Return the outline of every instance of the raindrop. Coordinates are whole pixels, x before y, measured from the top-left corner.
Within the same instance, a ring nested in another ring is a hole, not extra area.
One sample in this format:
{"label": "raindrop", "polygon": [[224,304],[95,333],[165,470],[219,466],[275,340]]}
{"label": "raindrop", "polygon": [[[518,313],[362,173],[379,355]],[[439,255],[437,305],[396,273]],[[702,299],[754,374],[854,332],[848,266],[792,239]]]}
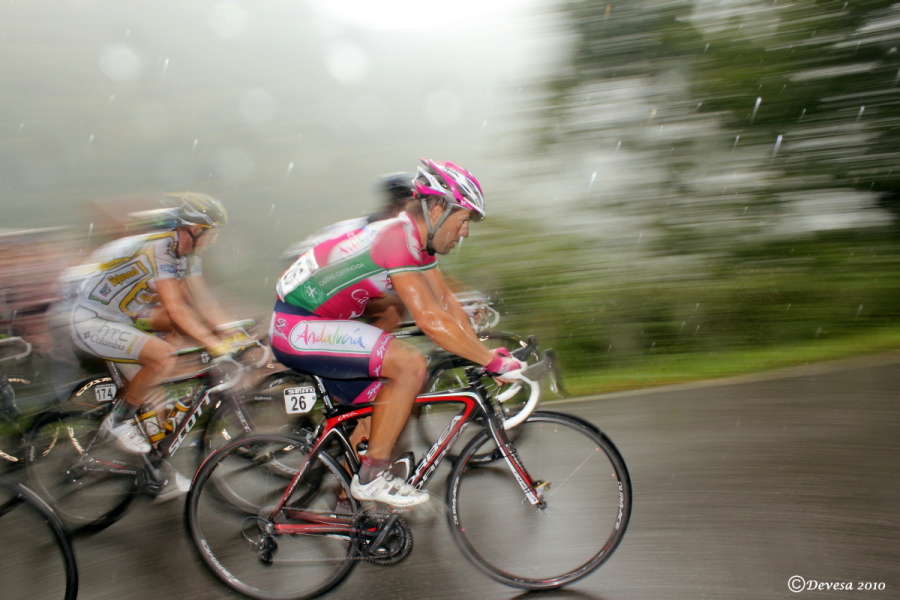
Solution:
{"label": "raindrop", "polygon": [[[290,176],[294,168],[295,164],[294,162],[290,162],[287,168],[286,177],[285,175],[286,178]],[[273,204],[273,208],[274,210],[274,206]]]}
{"label": "raindrop", "polygon": [[193,140],[192,150],[191,154],[193,155],[198,145],[199,141],[200,140],[195,138],[194,142]]}
{"label": "raindrop", "polygon": [[620,148],[623,142],[619,141],[617,143],[615,152],[617,153]]}
{"label": "raindrop", "polygon": [[167,58],[163,60],[162,78],[164,79],[166,77],[168,68],[169,66],[169,59]]}
{"label": "raindrop", "polygon": [[816,331],[815,337],[818,338],[822,332],[822,327],[818,327]]}
{"label": "raindrop", "polygon": [[134,81],[139,77],[142,69],[142,61],[139,55],[131,48],[124,44],[116,43],[104,47],[101,53],[99,64],[100,69],[110,80],[119,82]]}
{"label": "raindrop", "polygon": [[91,145],[93,142],[95,138],[94,134],[90,134],[88,142],[88,145]]}
{"label": "raindrop", "polygon": [[775,146],[773,150],[772,157],[776,156],[778,152],[783,139],[783,135],[778,135],[776,141]]}
{"label": "raindrop", "polygon": [[115,94],[111,94],[110,96],[109,103],[112,104],[115,100]]}
{"label": "raindrop", "polygon": [[857,116],[857,120],[858,122],[861,118],[865,110],[865,106],[861,106]]}
{"label": "raindrop", "polygon": [[738,143],[740,139],[740,135],[737,135],[734,142],[733,149],[734,150],[738,144]]}
{"label": "raindrop", "polygon": [[863,305],[861,304],[858,309],[857,314],[857,318],[859,317],[863,309]]}
{"label": "raindrop", "polygon": [[21,132],[24,128],[25,127],[25,123],[23,122],[21,122],[19,126],[19,131]]}
{"label": "raindrop", "polygon": [[785,312],[787,313],[789,311],[791,307],[791,303],[789,303],[788,302],[787,307]]}
{"label": "raindrop", "polygon": [[763,98],[759,97],[757,99],[749,120],[751,124],[755,118],[756,115],[761,104],[762,99]]}
{"label": "raindrop", "polygon": [[591,191],[595,182],[597,174],[596,172],[597,171],[593,172],[590,179],[588,191]]}
{"label": "raindrop", "polygon": [[326,67],[331,76],[340,83],[346,85],[357,84],[365,80],[368,75],[370,61],[365,52],[357,45],[351,42],[340,42],[332,45],[326,49]]}
{"label": "raindrop", "polygon": [[[802,121],[802,120],[805,115],[806,111],[805,107],[801,112],[798,122]],[[898,72],[898,77],[900,77],[900,72]]]}
{"label": "raindrop", "polygon": [[270,211],[270,217],[274,212],[275,206],[274,202],[271,206]]}
{"label": "raindrop", "polygon": [[705,55],[709,48],[709,44],[707,43],[705,46],[703,53]]}

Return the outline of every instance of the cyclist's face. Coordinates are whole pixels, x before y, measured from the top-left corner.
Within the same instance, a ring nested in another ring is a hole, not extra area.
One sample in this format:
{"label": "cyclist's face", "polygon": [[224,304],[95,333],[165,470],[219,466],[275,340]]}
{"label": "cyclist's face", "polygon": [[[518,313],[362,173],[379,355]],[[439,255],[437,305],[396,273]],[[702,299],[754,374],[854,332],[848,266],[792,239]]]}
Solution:
{"label": "cyclist's face", "polygon": [[188,227],[178,227],[178,240],[177,253],[179,257],[184,256],[194,251],[203,245],[203,233],[206,229],[196,225]]}
{"label": "cyclist's face", "polygon": [[437,232],[434,239],[433,245],[437,254],[447,254],[457,243],[461,239],[469,236],[469,224],[471,217],[471,212],[463,208],[453,211]]}

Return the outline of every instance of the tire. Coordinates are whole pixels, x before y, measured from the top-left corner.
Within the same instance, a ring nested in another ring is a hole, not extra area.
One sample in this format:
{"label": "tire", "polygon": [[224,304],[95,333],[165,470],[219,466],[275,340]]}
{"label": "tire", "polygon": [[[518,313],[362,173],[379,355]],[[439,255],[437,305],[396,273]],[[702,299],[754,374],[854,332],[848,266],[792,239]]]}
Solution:
{"label": "tire", "polygon": [[[255,435],[231,441],[212,454],[199,469],[187,498],[185,514],[187,529],[204,563],[225,584],[242,594],[262,600],[300,600],[320,595],[337,585],[349,574],[356,562],[356,546],[351,533],[281,535],[267,530],[266,525],[272,522],[297,523],[284,513],[270,515],[275,503],[286,490],[287,481],[265,466],[266,460],[278,460],[297,469],[307,457],[307,443],[294,438],[274,435]],[[291,498],[290,506],[328,515],[334,513],[340,489],[349,498],[350,478],[330,455],[324,453],[316,461],[324,464],[327,475],[316,474],[311,483],[304,479],[298,482],[297,490]],[[260,510],[247,510],[222,501],[214,479],[227,480],[229,488],[254,499],[253,503],[267,508]],[[350,500],[352,513],[358,510],[356,500]],[[347,523],[352,522],[353,514],[342,514]],[[256,456],[255,460],[247,460],[248,455]]]}
{"label": "tire", "polygon": [[[452,354],[440,353],[435,356],[429,368],[428,377],[424,388],[427,393],[461,388],[468,385],[465,374],[465,368],[478,365]],[[430,405],[421,405],[417,413],[416,426],[421,442],[429,449],[449,425],[452,418],[459,413],[459,408],[446,403]],[[511,351],[528,346],[527,341],[514,334],[500,331],[484,331],[478,337],[491,349],[505,347]],[[528,399],[528,391],[526,387],[519,394],[503,403],[504,409],[515,415]],[[465,446],[480,429],[476,427],[470,427],[454,445],[454,448]],[[491,396],[501,390],[492,377],[484,376],[482,382]],[[528,364],[532,364],[541,358],[535,349],[525,359]],[[472,457],[473,462],[488,462],[493,459],[486,455]],[[446,457],[454,462],[459,456],[451,452]]]}
{"label": "tire", "polygon": [[47,413],[37,420],[26,436],[25,465],[32,488],[48,502],[60,518],[72,528],[74,533],[94,532],[104,529],[120,518],[134,499],[138,488],[138,473],[143,469],[139,457],[118,450],[113,437],[99,432],[99,426],[108,408],[89,411],[64,411]]}
{"label": "tire", "polygon": [[[11,551],[3,553],[3,564],[0,570],[0,588],[7,594],[18,597],[61,598],[75,600],[78,590],[78,573],[73,547],[65,527],[49,506],[28,488],[14,481],[0,477],[0,546]],[[40,573],[40,577],[34,577],[36,572]]]}
{"label": "tire", "polygon": [[[246,435],[266,433],[307,438],[312,434],[313,423],[308,414],[292,415],[286,413],[282,393],[286,388],[314,385],[309,377],[302,374],[289,372],[268,378],[255,391],[244,394],[239,400],[243,419],[236,412],[232,402],[222,402],[210,416],[203,433],[203,455],[207,456],[236,438]],[[232,503],[237,507],[250,511],[262,508],[252,499],[229,487],[229,479],[213,479],[223,500]],[[274,474],[283,477],[285,486],[296,471],[292,467],[277,460],[266,461],[264,466]],[[252,455],[247,455],[248,460],[252,459]]]}
{"label": "tire", "polygon": [[624,461],[611,441],[593,425],[576,417],[552,412],[537,412],[516,428],[521,430],[514,446],[522,464],[533,479],[548,482],[550,486],[543,494],[545,508],[534,507],[526,499],[506,460],[498,460],[482,465],[472,465],[472,457],[496,450],[496,444],[487,431],[483,431],[463,450],[449,477],[447,487],[448,520],[453,538],[467,559],[488,576],[507,585],[530,590],[555,589],[587,576],[607,560],[621,541],[629,521],[632,503],[631,483]]}

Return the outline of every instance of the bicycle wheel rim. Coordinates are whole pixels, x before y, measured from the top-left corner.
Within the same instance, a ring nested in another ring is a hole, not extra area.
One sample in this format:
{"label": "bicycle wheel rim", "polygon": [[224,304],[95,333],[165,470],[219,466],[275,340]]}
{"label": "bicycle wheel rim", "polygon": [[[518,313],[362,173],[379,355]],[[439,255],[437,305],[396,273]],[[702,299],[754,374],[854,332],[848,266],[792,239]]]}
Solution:
{"label": "bicycle wheel rim", "polygon": [[137,474],[141,468],[137,458],[118,449],[112,437],[97,433],[102,416],[95,413],[63,412],[48,415],[37,422],[29,433],[25,458],[29,481],[37,492],[48,502],[60,519],[73,527],[73,533],[96,532],[108,526],[120,518],[134,499],[138,484]]}
{"label": "bicycle wheel rim", "polygon": [[625,464],[612,442],[590,424],[573,417],[556,413],[538,412],[522,424],[515,444],[516,452],[532,478],[549,482],[550,488],[543,493],[547,508],[539,509],[530,505],[505,460],[496,460],[487,464],[473,465],[470,459],[496,448],[494,441],[485,431],[464,449],[450,476],[447,493],[448,517],[453,537],[464,554],[476,567],[497,581],[519,588],[536,590],[557,588],[587,576],[607,560],[622,540],[631,512],[631,485]]}
{"label": "bicycle wheel rim", "polygon": [[[71,542],[63,524],[46,503],[24,485],[0,477],[0,566],[0,587],[5,593],[27,595],[31,597],[75,599],[78,591],[78,575],[74,552]],[[41,578],[33,577],[35,567],[40,567]]]}
{"label": "bicycle wheel rim", "polygon": [[[245,595],[262,600],[300,600],[317,596],[334,587],[347,576],[355,564],[355,546],[350,535],[267,535],[269,522],[294,522],[284,512],[274,516],[268,512],[287,487],[288,480],[274,473],[259,461],[247,461],[248,454],[277,456],[286,448],[298,456],[295,461],[282,454],[278,457],[298,467],[306,451],[301,442],[290,437],[258,435],[234,440],[213,453],[200,468],[186,503],[187,527],[201,558],[223,583]],[[329,463],[325,475],[317,471],[317,482],[307,485],[301,481],[289,506],[323,514],[334,513],[340,491],[349,492],[349,480],[327,454],[322,461]],[[223,501],[215,485],[215,477],[229,478],[228,486],[245,494],[244,488],[254,488],[255,504],[265,505],[263,509],[253,510]],[[273,541],[277,547],[269,564],[264,564],[260,549]],[[298,498],[303,498],[306,504],[298,505]]]}

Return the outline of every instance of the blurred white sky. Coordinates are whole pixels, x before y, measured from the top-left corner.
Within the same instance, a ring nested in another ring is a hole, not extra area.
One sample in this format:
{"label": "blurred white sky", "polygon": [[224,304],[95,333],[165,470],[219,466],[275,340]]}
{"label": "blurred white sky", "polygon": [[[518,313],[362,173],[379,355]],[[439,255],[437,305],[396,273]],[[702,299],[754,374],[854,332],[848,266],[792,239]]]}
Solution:
{"label": "blurred white sky", "polygon": [[457,161],[481,177],[489,194],[501,187],[504,159],[499,153],[510,128],[504,123],[523,88],[552,58],[546,50],[547,2],[540,0],[461,0],[451,3],[396,0],[369,2],[330,0],[203,1],[163,0],[8,0],[0,5],[0,79],[5,83],[0,102],[0,203],[5,209],[4,227],[35,227],[79,223],[79,209],[87,199],[159,190],[197,189],[223,198],[235,224],[220,239],[235,248],[230,265],[245,271],[322,225],[369,211],[377,201],[371,187],[379,174],[416,168],[420,156]]}

